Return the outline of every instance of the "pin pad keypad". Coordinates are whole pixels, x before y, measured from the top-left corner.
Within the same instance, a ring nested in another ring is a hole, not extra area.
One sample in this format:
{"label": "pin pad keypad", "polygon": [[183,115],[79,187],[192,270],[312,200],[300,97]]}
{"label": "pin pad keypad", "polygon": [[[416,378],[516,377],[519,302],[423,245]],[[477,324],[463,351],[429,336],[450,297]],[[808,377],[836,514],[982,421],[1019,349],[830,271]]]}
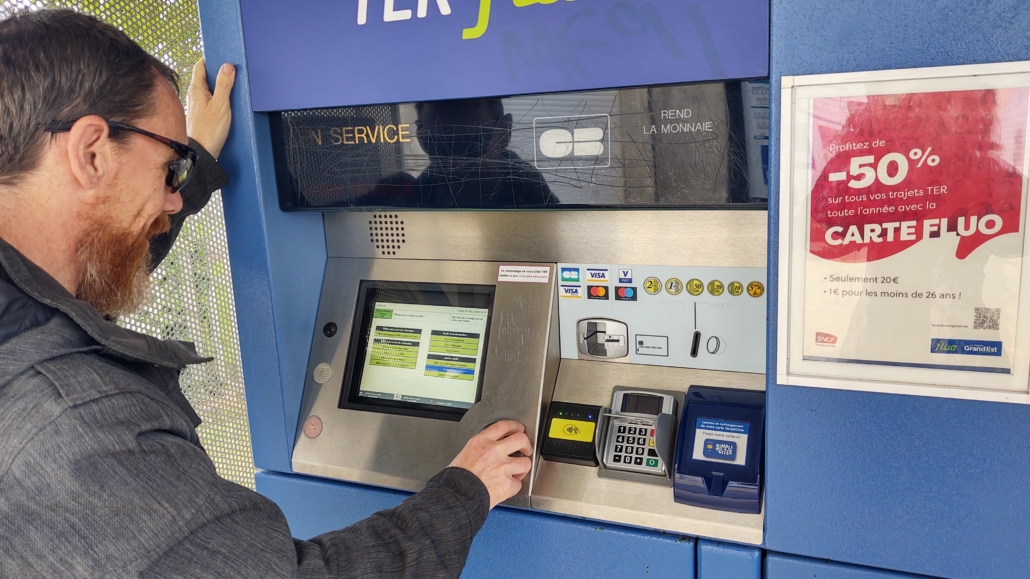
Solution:
{"label": "pin pad keypad", "polygon": [[639,471],[654,474],[665,474],[665,469],[655,447],[655,420],[636,418],[617,417],[612,419],[609,431],[609,442],[608,446],[611,450],[609,454],[608,466],[612,468]]}

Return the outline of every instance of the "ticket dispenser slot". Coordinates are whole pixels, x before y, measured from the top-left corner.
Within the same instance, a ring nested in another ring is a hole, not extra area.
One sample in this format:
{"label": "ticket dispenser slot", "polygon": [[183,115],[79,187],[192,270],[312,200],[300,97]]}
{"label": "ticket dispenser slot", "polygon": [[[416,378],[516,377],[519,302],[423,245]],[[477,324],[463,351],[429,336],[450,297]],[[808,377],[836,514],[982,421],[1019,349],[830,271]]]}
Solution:
{"label": "ticket dispenser slot", "polygon": [[765,394],[759,391],[699,386],[691,386],[687,394],[679,430],[674,479],[674,497],[676,502],[696,506],[740,513],[761,513],[761,479]]}
{"label": "ticket dispenser slot", "polygon": [[601,459],[598,476],[671,487],[670,470],[667,465],[672,465],[675,441],[677,400],[675,393],[620,387],[613,389],[611,408],[602,412],[602,430],[605,436],[597,438],[599,442],[598,455]]}

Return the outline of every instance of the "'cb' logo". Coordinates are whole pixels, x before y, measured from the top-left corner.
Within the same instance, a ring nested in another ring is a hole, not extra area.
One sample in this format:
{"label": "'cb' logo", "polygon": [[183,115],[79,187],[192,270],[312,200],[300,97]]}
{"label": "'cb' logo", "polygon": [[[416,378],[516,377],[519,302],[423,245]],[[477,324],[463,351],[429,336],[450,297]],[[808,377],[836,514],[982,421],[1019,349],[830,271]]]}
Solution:
{"label": "'cb' logo", "polygon": [[611,162],[610,153],[609,115],[604,114],[599,115],[580,115],[557,117],[544,117],[534,119],[535,151],[535,166],[539,169],[571,169],[601,167],[609,167]]}

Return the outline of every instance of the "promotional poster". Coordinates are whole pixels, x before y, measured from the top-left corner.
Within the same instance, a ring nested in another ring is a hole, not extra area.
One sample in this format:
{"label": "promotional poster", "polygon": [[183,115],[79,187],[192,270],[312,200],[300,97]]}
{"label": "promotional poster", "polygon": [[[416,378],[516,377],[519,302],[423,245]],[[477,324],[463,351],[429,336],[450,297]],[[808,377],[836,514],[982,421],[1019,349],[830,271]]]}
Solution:
{"label": "promotional poster", "polygon": [[1028,101],[1027,87],[813,98],[810,108],[807,247],[804,264],[803,360],[1011,374],[1014,366],[1025,231]]}

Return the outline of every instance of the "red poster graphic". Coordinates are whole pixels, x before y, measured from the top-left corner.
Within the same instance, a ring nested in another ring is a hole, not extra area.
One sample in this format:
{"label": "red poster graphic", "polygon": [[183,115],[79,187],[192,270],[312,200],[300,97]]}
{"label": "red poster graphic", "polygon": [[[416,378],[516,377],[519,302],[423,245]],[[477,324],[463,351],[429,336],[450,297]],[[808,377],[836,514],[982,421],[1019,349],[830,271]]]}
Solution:
{"label": "red poster graphic", "polygon": [[868,263],[896,255],[917,244],[959,236],[955,257],[962,261],[987,241],[1020,230],[1022,215],[1023,169],[1030,88],[1012,88],[812,99],[812,159],[810,254],[835,262]]}

